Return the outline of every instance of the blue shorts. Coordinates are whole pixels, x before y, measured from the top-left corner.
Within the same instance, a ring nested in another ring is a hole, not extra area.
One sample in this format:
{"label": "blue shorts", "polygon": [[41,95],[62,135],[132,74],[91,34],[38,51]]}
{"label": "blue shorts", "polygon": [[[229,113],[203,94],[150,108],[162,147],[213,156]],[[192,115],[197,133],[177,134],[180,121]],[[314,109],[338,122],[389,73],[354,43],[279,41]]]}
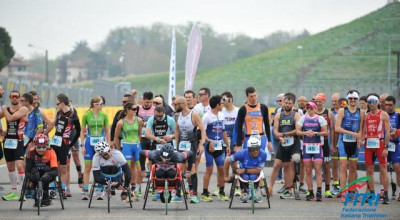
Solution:
{"label": "blue shorts", "polygon": [[391,162],[393,164],[400,163],[400,144],[398,143],[396,143],[396,145],[395,152],[389,151],[388,154],[388,162]]}
{"label": "blue shorts", "polygon": [[[89,136],[85,138],[85,148],[86,154],[84,156],[84,160],[86,161],[90,161],[92,160],[95,153],[94,146],[90,144],[90,138]],[[100,137],[104,140],[101,141],[104,141],[105,139],[104,137]]]}
{"label": "blue shorts", "polygon": [[[264,151],[267,152],[266,149],[265,151],[268,141],[267,136],[261,136],[261,150],[265,150]],[[248,137],[246,137],[244,141],[243,148],[243,149],[247,149],[247,142],[250,136]]]}
{"label": "blue shorts", "polygon": [[[338,142],[338,148],[339,158],[340,160],[345,159],[347,159],[347,155],[348,156],[345,150],[345,147],[342,139],[341,137],[343,136],[340,136]],[[358,160],[359,150],[357,147],[355,153],[349,156],[349,160],[353,161],[357,161]]]}
{"label": "blue shorts", "polygon": [[140,143],[126,143],[122,142],[122,153],[129,164],[132,160],[132,155],[135,162],[137,162],[139,161],[139,154],[142,149]]}
{"label": "blue shorts", "polygon": [[219,157],[213,157],[215,156],[211,153],[205,148],[204,152],[205,154],[206,163],[206,167],[213,166],[214,159],[217,166],[217,167],[222,166],[224,166],[225,154],[225,152],[221,152],[223,153],[218,156]]}
{"label": "blue shorts", "polygon": [[253,180],[253,181],[257,179],[259,176],[259,174],[253,174],[244,173],[240,174],[240,177],[245,180]]}
{"label": "blue shorts", "polygon": [[101,176],[103,179],[106,178],[111,180],[111,182],[117,182],[122,183],[122,173],[119,173],[119,174],[115,176],[113,175],[111,176],[101,173]]}

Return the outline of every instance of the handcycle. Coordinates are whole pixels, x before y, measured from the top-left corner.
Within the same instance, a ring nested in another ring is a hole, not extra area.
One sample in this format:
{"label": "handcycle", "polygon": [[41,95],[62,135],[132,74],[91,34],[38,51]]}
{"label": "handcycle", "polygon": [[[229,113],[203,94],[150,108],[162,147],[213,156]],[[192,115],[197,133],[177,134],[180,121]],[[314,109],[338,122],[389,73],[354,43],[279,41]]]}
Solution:
{"label": "handcycle", "polygon": [[151,170],[150,174],[150,178],[148,179],[144,196],[144,201],[143,210],[145,210],[147,202],[149,192],[151,187],[153,188],[153,191],[160,192],[160,198],[163,203],[165,203],[165,215],[169,214],[168,213],[168,204],[171,200],[171,191],[174,190],[179,189],[180,186],[181,188],[183,193],[183,198],[185,205],[185,209],[188,210],[187,200],[187,196],[185,192],[185,186],[179,166],[175,165],[176,172],[176,176],[174,178],[168,179],[162,178],[158,178],[155,173],[157,164],[153,164]]}
{"label": "handcycle", "polygon": [[244,180],[240,175],[236,174],[231,180],[232,184],[230,191],[229,198],[230,198],[229,209],[233,208],[232,207],[233,200],[235,196],[234,197],[235,185],[236,187],[238,181],[242,182],[243,183],[248,183],[250,188],[249,193],[251,196],[251,204],[252,212],[254,215],[255,209],[255,188],[254,183],[258,182],[263,181],[264,186],[263,186],[265,189],[268,206],[269,210],[271,208],[270,203],[270,197],[268,193],[268,187],[266,179],[262,170],[256,180]]}
{"label": "handcycle", "polygon": [[[103,188],[107,197],[107,201],[108,213],[110,213],[110,203],[111,197],[114,193],[115,195],[114,186],[111,184],[115,181],[112,180],[116,180],[121,183],[122,181],[122,177],[123,171],[122,173],[122,168],[119,168],[118,172],[114,172],[108,173],[102,172],[102,176],[106,179],[107,179],[106,183],[107,183]],[[90,198],[88,206],[88,208],[91,208],[91,204],[93,196],[93,194],[99,183],[96,183],[94,180],[90,191]],[[130,187],[127,187],[127,192],[128,200],[130,204],[130,208],[132,208],[132,203],[131,192]]]}
{"label": "handcycle", "polygon": [[[44,190],[42,181],[40,179],[36,185],[35,191],[37,192],[35,194],[37,201],[38,199],[37,210],[39,216],[42,203]],[[60,194],[59,199],[60,197],[60,202],[62,209],[64,209],[64,205],[63,201],[64,195],[64,190],[63,192],[61,181],[59,176],[56,176],[53,180],[52,182],[54,182],[54,187],[49,187],[49,191],[51,189],[57,189]],[[25,193],[27,188],[29,188],[28,186],[31,182],[29,177],[25,177],[23,183],[21,190],[20,199],[19,198],[20,204],[20,210],[22,210],[23,203],[25,199]]]}

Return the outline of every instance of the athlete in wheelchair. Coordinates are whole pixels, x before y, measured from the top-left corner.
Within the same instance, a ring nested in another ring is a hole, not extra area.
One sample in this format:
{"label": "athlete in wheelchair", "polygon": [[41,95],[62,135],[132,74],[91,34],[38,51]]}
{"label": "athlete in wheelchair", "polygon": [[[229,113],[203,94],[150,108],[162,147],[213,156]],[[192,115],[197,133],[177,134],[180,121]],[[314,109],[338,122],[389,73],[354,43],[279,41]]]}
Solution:
{"label": "athlete in wheelchair", "polygon": [[[39,134],[34,137],[33,142],[34,147],[29,150],[26,157],[26,172],[24,184],[23,191],[29,186],[29,180],[31,184],[31,188],[37,188],[39,183],[41,188],[40,190],[36,190],[34,198],[35,198],[35,202],[34,207],[42,206],[43,207],[52,205],[52,202],[49,198],[49,184],[57,178],[58,174],[58,168],[57,158],[54,150],[48,147],[48,137],[43,134]],[[38,195],[38,191],[41,192],[42,189],[43,195]],[[25,192],[22,192],[21,196],[23,196]],[[22,202],[20,207],[22,209]]]}
{"label": "athlete in wheelchair", "polygon": [[[247,203],[249,199],[254,203],[258,203],[262,202],[261,192],[258,192],[258,187],[261,179],[264,183],[264,186],[267,190],[266,180],[263,171],[267,155],[264,151],[260,149],[261,143],[260,139],[255,136],[251,136],[247,142],[247,149],[241,150],[230,156],[225,159],[224,168],[224,178],[225,182],[233,182],[230,194],[231,203],[230,201],[230,208],[234,197],[234,189],[238,180],[241,188],[241,195],[240,199],[243,203]],[[238,161],[238,165],[236,169],[234,169],[235,177],[230,177],[228,176],[230,164]],[[269,206],[269,198],[267,194],[268,202]]]}
{"label": "athlete in wheelchair", "polygon": [[[184,163],[190,156],[192,152],[189,151],[181,152],[174,151],[174,148],[171,144],[167,143],[159,150],[144,150],[140,152],[143,156],[147,157],[152,163],[151,175],[147,184],[145,196],[144,210],[146,203],[150,185],[152,182],[152,187],[161,194],[164,194],[161,197],[162,202],[165,202],[165,193],[169,193],[171,190],[171,197],[167,198],[169,203],[169,200],[173,202],[182,202],[181,193],[181,189],[184,185],[181,172],[179,168],[178,163]],[[169,184],[167,192],[165,192],[165,183],[166,179]],[[186,198],[185,203],[186,205]]]}
{"label": "athlete in wheelchair", "polygon": [[127,163],[125,158],[121,152],[117,150],[111,149],[107,142],[98,142],[95,146],[95,154],[93,158],[92,165],[93,174],[94,178],[94,182],[91,188],[89,207],[90,208],[93,192],[95,188],[95,184],[101,184],[107,186],[106,191],[107,196],[108,200],[108,207],[111,195],[115,193],[114,189],[121,190],[121,200],[126,201],[127,197],[132,208],[132,202],[131,200],[129,186],[131,178],[131,174],[130,169]]}

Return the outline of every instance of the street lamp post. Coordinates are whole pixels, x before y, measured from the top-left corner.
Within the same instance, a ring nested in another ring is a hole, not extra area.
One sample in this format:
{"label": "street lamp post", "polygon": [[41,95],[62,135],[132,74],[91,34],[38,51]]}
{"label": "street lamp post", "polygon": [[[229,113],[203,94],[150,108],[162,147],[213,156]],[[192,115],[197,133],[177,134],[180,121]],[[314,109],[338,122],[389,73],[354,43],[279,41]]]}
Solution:
{"label": "street lamp post", "polygon": [[48,58],[48,50],[45,48],[34,45],[33,44],[29,44],[28,46],[34,48],[40,49],[45,51],[45,80],[48,84],[49,82],[49,73]]}

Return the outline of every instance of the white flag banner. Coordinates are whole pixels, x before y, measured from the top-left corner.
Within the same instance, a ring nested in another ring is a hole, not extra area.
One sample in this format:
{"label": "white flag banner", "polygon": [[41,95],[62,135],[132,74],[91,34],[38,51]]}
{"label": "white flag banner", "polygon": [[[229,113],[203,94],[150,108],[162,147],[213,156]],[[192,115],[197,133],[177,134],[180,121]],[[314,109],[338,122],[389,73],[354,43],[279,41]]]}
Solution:
{"label": "white flag banner", "polygon": [[169,83],[168,104],[171,105],[172,103],[172,98],[175,96],[176,92],[176,44],[175,31],[174,28],[172,33],[171,52],[170,64]]}
{"label": "white flag banner", "polygon": [[202,48],[202,40],[200,28],[196,25],[194,25],[191,31],[188,43],[186,60],[185,75],[185,91],[188,90],[192,90],[194,81],[201,52]]}

